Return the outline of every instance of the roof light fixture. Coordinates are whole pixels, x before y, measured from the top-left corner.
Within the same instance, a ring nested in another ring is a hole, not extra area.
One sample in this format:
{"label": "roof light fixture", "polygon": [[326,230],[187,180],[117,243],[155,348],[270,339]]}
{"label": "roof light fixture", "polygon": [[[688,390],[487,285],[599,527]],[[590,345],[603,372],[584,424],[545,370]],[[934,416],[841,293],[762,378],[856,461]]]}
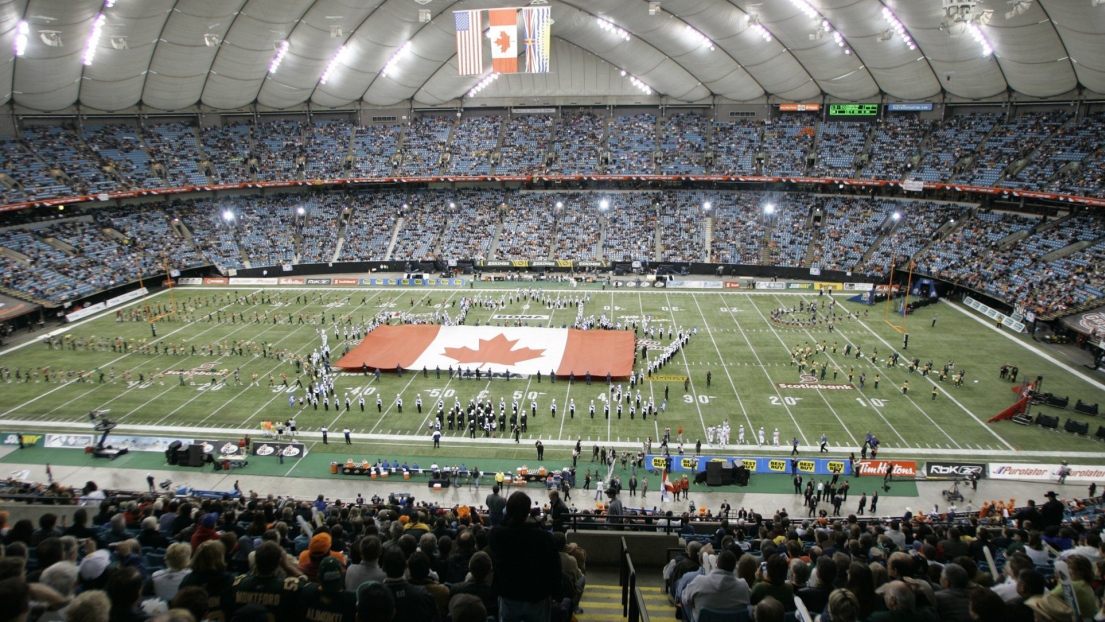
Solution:
{"label": "roof light fixture", "polygon": [[104,14],[100,12],[93,21],[91,32],[83,56],[83,63],[86,67],[91,65],[96,54],[98,42],[102,34],[103,26],[106,19]]}
{"label": "roof light fixture", "polygon": [[755,14],[747,14],[745,18],[749,25],[749,29],[759,35],[766,42],[772,41],[772,35],[768,30],[759,23],[759,16]]}
{"label": "roof light fixture", "polygon": [[24,20],[18,23],[16,30],[16,36],[14,40],[14,54],[19,57],[24,56],[29,38],[29,24]]}
{"label": "roof light fixture", "polygon": [[816,9],[803,0],[790,0],[792,4],[808,17],[810,19],[817,19],[820,15]]}
{"label": "roof light fixture", "polygon": [[652,94],[652,89],[646,84],[642,81],[636,77],[625,73],[623,69],[622,75],[626,77],[636,88],[646,94]]}
{"label": "roof light fixture", "polygon": [[275,73],[283,60],[289,48],[290,42],[286,39],[280,41],[276,46],[276,51],[269,67],[269,73]]}
{"label": "roof light fixture", "polygon": [[911,37],[906,30],[902,23],[888,7],[883,7],[882,15],[884,19],[889,25],[891,30],[899,36],[902,40],[908,46],[910,50],[915,50],[916,46]]}
{"label": "roof light fixture", "polygon": [[348,57],[349,49],[344,45],[339,47],[320,78],[320,84],[326,84],[340,62],[344,61]]}
{"label": "roof light fixture", "polygon": [[474,97],[498,78],[501,74],[493,72],[481,79],[468,93],[469,97]]}
{"label": "roof light fixture", "polygon": [[411,41],[408,40],[391,56],[381,71],[381,75],[386,77],[394,71],[398,63],[410,52],[412,45]]}
{"label": "roof light fixture", "polygon": [[686,24],[686,32],[696,41],[699,46],[707,46],[711,51],[715,49],[715,46],[712,40],[694,28],[690,24]]}
{"label": "roof light fixture", "polygon": [[993,49],[985,35],[977,24],[969,21],[966,26],[968,32],[976,42],[982,46],[983,56],[988,57],[993,54]]}
{"label": "roof light fixture", "polygon": [[601,29],[614,34],[619,37],[627,41],[631,40],[631,36],[629,32],[600,17],[596,17],[596,21]]}

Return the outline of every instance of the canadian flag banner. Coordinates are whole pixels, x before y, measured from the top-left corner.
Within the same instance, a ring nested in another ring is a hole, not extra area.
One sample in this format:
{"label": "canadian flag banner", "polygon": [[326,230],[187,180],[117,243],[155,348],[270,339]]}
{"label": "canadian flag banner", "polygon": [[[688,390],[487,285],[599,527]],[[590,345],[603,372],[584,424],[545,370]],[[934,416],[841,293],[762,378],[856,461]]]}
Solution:
{"label": "canadian flag banner", "polygon": [[632,374],[635,340],[633,331],[584,330],[528,327],[409,325],[392,326],[385,325],[372,330],[360,344],[340,359],[335,366],[348,372],[369,369],[393,370],[400,366],[406,370],[464,369],[483,373],[529,375],[555,373],[559,376],[575,375],[582,378],[589,372],[593,378],[604,378],[609,373],[611,377],[624,378]]}
{"label": "canadian flag banner", "polygon": [[489,11],[489,38],[491,42],[493,71],[500,73],[518,73],[518,34],[516,9],[494,9]]}

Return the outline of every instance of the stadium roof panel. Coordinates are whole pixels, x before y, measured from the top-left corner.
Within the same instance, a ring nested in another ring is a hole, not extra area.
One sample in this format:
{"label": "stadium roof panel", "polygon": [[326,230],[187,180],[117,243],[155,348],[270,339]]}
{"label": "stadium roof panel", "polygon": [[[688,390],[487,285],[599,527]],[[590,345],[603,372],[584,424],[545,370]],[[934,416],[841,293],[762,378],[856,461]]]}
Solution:
{"label": "stadium roof panel", "polygon": [[[809,0],[816,17],[795,3],[781,1],[661,0],[661,11],[650,16],[649,3],[638,0],[548,0],[552,18],[551,74],[505,76],[474,99],[642,97],[619,73],[623,69],[656,89],[652,102],[761,101],[765,95],[784,100],[812,100],[823,95],[857,102],[881,95],[912,101],[946,94],[967,99],[993,98],[1010,90],[1029,97],[1061,96],[1079,87],[1105,94],[1105,68],[1095,65],[1105,54],[1105,4],[1094,6],[1091,0],[1033,0],[1022,13],[1008,13],[1006,3],[963,0],[961,12],[947,12],[939,0]],[[78,104],[90,110],[121,111],[141,105],[158,110],[181,110],[200,105],[214,109],[237,109],[254,104],[279,110],[306,104],[334,109],[362,102],[371,106],[447,104],[460,101],[483,76],[458,76],[452,11],[519,6],[518,0],[488,0],[458,4],[449,0],[285,0],[118,0],[108,9],[101,0],[16,0],[0,5],[0,101],[42,111],[61,111]],[[81,65],[95,18],[102,12],[106,18],[93,65]],[[407,40],[413,47],[397,72],[382,78],[378,72]],[[324,86],[318,80],[341,45],[351,50]],[[269,75],[274,46],[286,38],[290,44],[280,72]],[[24,55],[15,57],[14,39],[23,19],[31,29]],[[633,34],[627,41],[601,29],[597,16]],[[714,42],[714,50],[687,37],[688,26]],[[883,9],[889,8],[916,48],[886,19]],[[987,56],[970,25],[975,23],[994,52]],[[429,10],[430,22],[421,21],[419,10]],[[485,45],[485,64],[490,68],[490,45]],[[758,23],[771,39],[752,29]]]}

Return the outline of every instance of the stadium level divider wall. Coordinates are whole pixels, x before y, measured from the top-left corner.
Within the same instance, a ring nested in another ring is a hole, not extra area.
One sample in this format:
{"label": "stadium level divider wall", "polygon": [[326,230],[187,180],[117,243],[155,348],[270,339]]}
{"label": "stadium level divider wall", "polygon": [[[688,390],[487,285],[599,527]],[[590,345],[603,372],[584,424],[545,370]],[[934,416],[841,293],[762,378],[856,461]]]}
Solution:
{"label": "stadium level divider wall", "polygon": [[[697,473],[705,471],[707,462],[725,462],[729,467],[742,466],[752,473],[792,474],[790,458],[780,457],[748,457],[726,456],[671,456],[671,472]],[[851,475],[848,459],[816,458],[814,459],[796,459],[797,473],[805,475]],[[665,466],[666,456],[648,453],[645,458],[646,469],[650,471],[659,471]]]}

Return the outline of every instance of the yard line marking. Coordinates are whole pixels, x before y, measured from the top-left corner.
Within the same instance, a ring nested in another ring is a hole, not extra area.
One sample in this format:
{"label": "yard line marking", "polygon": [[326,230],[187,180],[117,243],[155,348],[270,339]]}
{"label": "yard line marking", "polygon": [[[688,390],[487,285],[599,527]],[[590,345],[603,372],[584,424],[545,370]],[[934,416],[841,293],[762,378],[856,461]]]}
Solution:
{"label": "yard line marking", "polygon": [[[826,395],[820,391],[815,391],[829,409],[833,414],[854,444],[858,444],[858,440],[851,432],[849,428],[828,400]],[[761,318],[767,325],[769,330],[774,333],[779,342],[783,345],[785,351],[789,351],[788,345],[784,342],[770,322],[768,318],[764,316],[757,305],[753,303],[753,307]],[[887,419],[879,408],[871,407],[898,437],[904,443],[905,439]],[[803,329],[798,332],[803,333],[816,344],[818,343],[816,338],[810,333],[808,329]],[[837,366],[836,361],[827,350],[823,352],[829,360],[833,362],[834,366]],[[803,297],[801,300],[805,302]]]}
{"label": "yard line marking", "polygon": [[[58,329],[47,334],[46,336],[57,336],[62,335],[76,327],[101,318],[120,310],[148,300],[141,298],[116,308],[104,311],[91,317],[66,326],[65,328]],[[0,414],[0,418],[3,418],[17,410],[21,409],[77,381],[74,379],[61,384],[60,385]],[[15,351],[33,343],[39,343],[39,340],[35,339],[5,349],[0,354],[5,354]],[[106,366],[110,366],[119,361],[135,353],[132,351],[124,354],[99,367],[102,368]],[[186,323],[180,327],[166,334],[165,338],[172,335],[191,326],[191,323]],[[232,305],[228,303],[218,310],[223,310]],[[164,292],[160,292],[151,297],[161,296]],[[252,293],[255,293],[263,290],[256,290]],[[100,388],[98,384],[96,388]],[[134,389],[126,389],[129,391]]]}
{"label": "yard line marking", "polygon": [[[790,408],[785,402],[781,393],[765,370],[765,374],[781,404],[794,423],[795,427],[802,439],[804,445],[810,445],[796,418]],[[729,311],[728,314],[743,336],[748,346],[749,350],[756,359],[762,366],[762,361],[748,337],[743,328],[737,320],[732,311]],[[701,307],[699,306],[700,315],[702,314]],[[705,323],[705,317],[703,314],[703,319]],[[720,358],[720,350],[718,352]],[[734,392],[736,389],[734,384]],[[754,302],[752,307],[755,307]],[[698,305],[697,298],[696,305]],[[717,348],[716,341],[715,348]],[[758,307],[757,312],[759,313]],[[761,317],[763,317],[761,312]]]}
{"label": "yard line marking", "polygon": [[[752,423],[747,409],[743,403],[734,381],[727,367],[723,367],[731,388],[741,410],[749,426],[749,433],[754,434]],[[705,316],[698,301],[697,295],[691,293],[691,298],[695,303],[700,315],[703,319],[704,327],[709,328],[705,321]],[[720,361],[721,355],[720,348],[713,336],[711,331],[710,336],[715,351],[718,355]],[[703,419],[703,432],[705,435],[705,423]],[[700,410],[700,419],[702,418]]]}
{"label": "yard line marking", "polygon": [[[1015,450],[1015,447],[998,434],[995,430],[988,426],[971,411],[949,393],[944,391],[947,398],[978,423],[982,428],[986,430],[998,441],[1005,446],[1009,450]],[[871,329],[869,325],[863,324],[864,328],[873,336],[889,348],[893,352],[897,349]],[[928,381],[931,386],[938,386],[936,382],[932,380],[931,376],[922,376],[923,379]],[[956,441],[949,435],[938,424],[937,427],[939,429],[954,442]],[[1041,353],[1040,354],[1056,364],[1063,365],[1057,361]],[[922,409],[914,403],[918,410],[924,413]],[[1074,369],[1067,368],[1073,373],[1077,374]],[[1098,384],[1101,388],[1105,389],[1105,385]],[[926,412],[925,416],[931,421]],[[950,305],[954,308],[959,309],[954,305]],[[1087,377],[1081,376],[1085,379],[1089,381]],[[983,323],[988,325],[988,323],[984,322]]]}
{"label": "yard line marking", "polygon": [[[690,379],[691,395],[702,426],[703,435],[705,436],[707,426],[705,422],[700,403],[697,398],[697,392],[692,375],[688,369],[687,377]],[[677,322],[676,318],[671,310],[672,306],[670,296],[667,295],[665,290],[665,301],[669,310],[667,313],[671,316],[673,327],[678,330]],[[685,365],[687,364],[686,347],[680,347],[679,352]],[[698,307],[697,299],[695,295],[691,294],[692,301],[693,299]],[[717,349],[716,341],[714,341],[715,345],[715,349]],[[712,334],[710,339],[713,341]],[[741,404],[742,409],[743,411],[743,404]],[[747,419],[747,412],[745,412],[746,417]],[[740,403],[739,396],[738,403]]]}

